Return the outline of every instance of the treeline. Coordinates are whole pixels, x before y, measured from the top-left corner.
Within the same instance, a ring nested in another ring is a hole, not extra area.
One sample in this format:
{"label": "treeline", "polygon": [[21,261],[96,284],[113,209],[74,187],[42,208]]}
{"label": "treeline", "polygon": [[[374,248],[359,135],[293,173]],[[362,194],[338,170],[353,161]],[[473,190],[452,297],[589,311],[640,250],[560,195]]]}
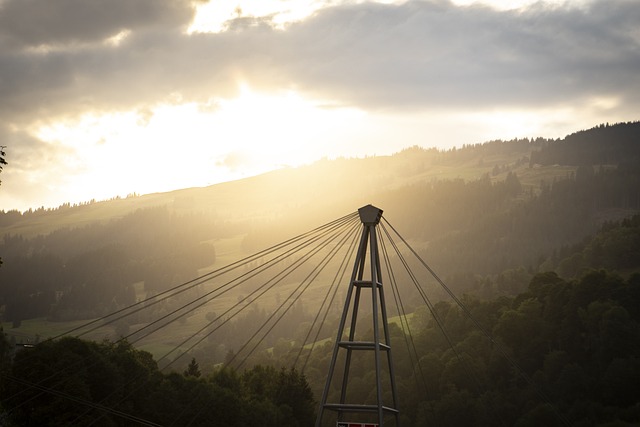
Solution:
{"label": "treeline", "polygon": [[459,149],[453,148],[444,152],[440,158],[441,164],[449,164],[459,162],[478,160],[481,165],[485,158],[498,155],[512,157],[517,153],[520,164],[527,164],[531,161],[529,157],[531,152],[536,152],[548,145],[554,144],[557,140],[538,137],[536,138],[518,138],[510,140],[494,140],[476,144],[465,144]]}
{"label": "treeline", "polygon": [[46,208],[43,206],[35,209],[31,208],[22,212],[18,210],[14,209],[8,211],[0,210],[0,227],[10,226],[23,220],[27,220],[41,218],[53,214],[59,213],[73,209],[79,210],[99,203],[94,199],[88,200],[90,201],[79,203],[64,203],[56,208]]}
{"label": "treeline", "polygon": [[639,160],[638,134],[640,133],[640,122],[629,122],[611,125],[604,124],[591,129],[577,132],[569,135],[560,141],[544,144],[539,151],[534,151],[531,156],[530,164],[549,165],[559,164],[566,165],[600,165],[633,163],[637,165]]}
{"label": "treeline", "polygon": [[[495,140],[474,144],[465,144],[459,148],[454,147],[446,150],[441,150],[434,148],[427,149],[416,146],[410,147],[402,150],[396,156],[400,158],[410,158],[414,161],[418,161],[425,166],[448,165],[458,163],[463,163],[474,160],[479,161],[481,165],[485,158],[497,156],[502,156],[522,158],[526,158],[528,164],[530,151],[538,151],[557,140],[538,137],[536,138],[518,138],[510,140]],[[415,168],[410,172],[416,172]]]}
{"label": "treeline", "polygon": [[[341,158],[331,161],[323,159],[304,171],[313,173],[315,169],[320,170],[324,168],[341,170],[343,165],[346,170],[353,169],[360,177],[368,175],[367,171],[373,168],[377,168],[382,180],[372,180],[376,184],[381,184],[385,181],[392,180],[396,177],[404,177],[421,173],[438,166],[445,165],[458,165],[476,159],[481,165],[484,158],[499,155],[505,155],[511,157],[517,155],[521,161],[516,164],[529,164],[529,155],[532,151],[539,151],[543,147],[557,141],[538,137],[507,140],[496,140],[475,144],[466,144],[459,148],[454,147],[446,150],[434,148],[424,148],[415,146],[404,149],[393,156],[393,161],[388,162],[385,157],[368,157],[364,159],[346,158]],[[78,214],[105,206],[114,201],[125,200],[118,196],[106,201],[98,201],[94,199],[79,203],[64,203],[54,208],[49,208],[42,206],[35,209],[31,208],[22,212],[18,210],[0,210],[0,227],[5,227],[58,215]],[[169,202],[175,207],[185,208],[189,206],[188,197],[184,199],[178,197]],[[126,200],[139,198],[139,194],[134,193],[127,195]],[[335,168],[337,163],[342,167]],[[338,173],[347,175],[343,171]]]}
{"label": "treeline", "polygon": [[[16,209],[6,210],[0,210],[0,227],[5,227],[13,225],[23,221],[37,219],[51,215],[62,214],[69,212],[73,210],[75,214],[88,209],[101,202],[91,198],[89,201],[76,203],[65,202],[57,207],[53,208],[52,207],[46,208],[42,206],[34,209],[30,208],[24,211],[20,211]],[[139,197],[140,195],[134,192],[127,195],[125,199],[133,199]],[[106,201],[114,201],[123,200],[121,196],[116,196]]]}
{"label": "treeline", "polygon": [[65,228],[30,239],[17,235],[6,235],[1,247],[5,263],[0,270],[0,304],[5,306],[3,318],[16,324],[22,320],[37,317],[47,317],[52,320],[85,319],[99,317],[197,276],[197,269],[215,263],[215,248],[210,244],[201,242],[215,236],[216,225],[205,216],[171,214],[166,208],[143,209],[107,223],[95,223],[79,228]]}
{"label": "treeline", "polygon": [[305,377],[296,371],[258,366],[240,373],[231,369],[219,370],[209,375],[202,375],[195,359],[183,373],[161,371],[150,353],[135,349],[125,341],[95,343],[72,338],[44,342],[34,347],[21,350],[13,358],[3,333],[0,337],[0,424],[7,426],[65,426],[72,425],[125,426],[151,422],[160,425],[175,425],[237,427],[254,425],[299,427],[312,425],[315,419],[315,405],[312,394]]}

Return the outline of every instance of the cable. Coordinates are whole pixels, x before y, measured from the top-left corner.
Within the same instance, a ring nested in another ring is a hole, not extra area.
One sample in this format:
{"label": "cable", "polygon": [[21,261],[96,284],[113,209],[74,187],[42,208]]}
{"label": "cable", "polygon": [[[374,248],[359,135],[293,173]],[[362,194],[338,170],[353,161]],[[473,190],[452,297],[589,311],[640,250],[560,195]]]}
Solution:
{"label": "cable", "polygon": [[[70,334],[96,323],[103,322],[111,317],[148,302],[151,302],[150,306],[158,303],[186,291],[202,283],[189,286],[195,282],[211,276],[217,277],[222,274],[227,273],[236,269],[263,256],[308,236],[322,229],[344,221],[354,217],[355,213],[352,213],[318,227],[307,232],[289,239],[249,256],[195,278],[167,290],[109,314],[50,338],[47,340],[54,340]],[[106,323],[111,323],[136,312],[126,314],[125,316],[110,320]],[[170,293],[187,286],[188,287],[179,291],[174,294]],[[85,332],[79,336],[86,334]]]}
{"label": "cable", "polygon": [[[289,299],[298,292],[300,288],[310,276],[313,272],[313,270],[287,298],[272,314],[262,325],[245,343],[234,355],[230,360],[226,362],[222,369],[226,369],[244,349],[273,318]],[[311,281],[305,288],[292,302],[269,329],[241,362],[238,367],[242,366],[249,356],[279,322],[286,313],[301,296],[311,283]],[[314,251],[306,254],[302,258],[298,260],[298,265],[288,273],[277,281],[274,285],[281,281],[281,280],[300,266],[305,263],[337,237],[337,233],[328,239]],[[202,409],[190,420],[189,425],[199,416],[202,411]],[[192,346],[187,352],[191,350],[195,346]],[[337,252],[341,246],[340,247],[333,252]]]}
{"label": "cable", "polygon": [[[308,232],[273,246],[267,249],[223,267],[191,280],[127,307],[105,316],[74,328],[62,334],[50,338],[45,341],[51,341],[80,330],[100,322],[100,325],[82,333],[79,336],[85,335],[107,324],[121,319],[136,313],[193,288],[214,278],[234,270],[265,255],[273,252],[292,243],[294,243],[323,229],[344,223],[353,219],[357,214],[353,213],[316,228]],[[49,377],[43,381],[50,379],[65,371],[61,371]],[[185,309],[189,304],[187,304],[177,310]],[[9,398],[15,397],[21,393],[20,391]],[[135,307],[139,307],[138,309],[130,310]],[[57,384],[62,384],[65,380]],[[113,317],[119,314],[121,314],[117,317]]]}
{"label": "cable", "polygon": [[[410,328],[403,302],[402,301],[393,269],[386,247],[384,237],[381,233],[380,238],[380,242],[388,276],[391,286],[394,299],[399,316],[404,339],[409,357],[412,364],[415,378],[415,368],[418,367],[423,386],[426,394],[429,395],[429,389],[425,380],[415,344]],[[383,232],[389,237],[387,230],[383,228]],[[416,380],[416,386],[418,385],[417,378]],[[411,346],[408,344],[410,340]],[[413,348],[413,352],[412,354],[411,348]],[[406,339],[408,335],[409,340]],[[406,331],[405,328],[405,322],[406,324]]]}
{"label": "cable", "polygon": [[[178,308],[125,337],[128,338],[139,333],[139,332],[152,326],[193,304],[199,300],[203,299],[220,290],[228,286],[236,280],[238,283],[190,309],[194,310],[201,307],[215,298],[220,296],[233,289],[243,284],[248,280],[267,270],[289,256],[293,253],[297,253],[300,248],[308,247],[312,243],[320,239],[320,237],[315,237],[308,240],[268,261],[264,264],[258,266],[241,275],[236,277],[223,285],[213,290]],[[146,334],[137,338],[134,343],[139,341],[159,330],[189,313],[185,311],[186,312]]]}
{"label": "cable", "polygon": [[[314,327],[318,320],[320,314],[324,311],[323,317],[317,330],[306,358],[301,371],[303,374],[310,356],[312,353],[321,331],[325,323],[329,311],[333,304],[338,288],[337,284],[342,281],[348,264],[353,255],[353,249],[358,239],[359,235],[355,233],[347,251],[348,256],[344,256],[340,265],[324,298],[320,308],[317,312],[313,322],[306,336],[303,341],[295,360],[293,366],[296,366],[304,348]],[[326,302],[331,293],[331,297],[327,305]],[[324,310],[323,309],[326,305],[326,309]]]}
{"label": "cable", "polygon": [[[162,301],[167,298],[173,297],[179,293],[192,288],[192,285],[190,287],[179,292],[170,295],[162,299],[160,299],[147,306],[145,306],[131,312],[126,313],[111,321],[118,320],[136,313],[144,309],[148,308],[157,303]],[[118,343],[128,338],[151,325],[155,324],[160,320],[162,320],[178,311],[183,309],[190,304],[186,304],[188,305],[180,307],[167,315],[155,321],[135,332],[115,342]],[[59,371],[40,381],[40,384],[61,374],[68,371],[73,372],[75,367],[73,366],[69,366],[63,371]],[[217,277],[222,274],[224,274],[219,272],[225,272],[231,271],[241,266],[243,264],[233,263],[238,265],[231,269],[225,270],[228,266],[223,267],[215,271],[218,273],[215,277]],[[246,262],[251,262],[258,258],[258,255],[255,255],[245,258]],[[104,325],[99,325],[101,326],[96,327],[77,336],[77,338],[87,333],[99,328]],[[19,395],[25,391],[21,390],[8,398],[10,399]],[[56,384],[58,386],[69,380],[69,376]],[[149,334],[140,337],[131,344],[133,344],[139,341],[149,335]],[[170,323],[169,321],[167,324],[163,325],[158,328],[154,329],[151,333],[155,332]],[[194,283],[194,281],[207,276],[205,275],[195,279],[185,283]],[[272,247],[270,250],[262,251],[262,254],[272,252]],[[71,331],[75,331],[80,329],[84,326],[80,326],[71,330]],[[26,403],[32,399],[38,397],[36,395],[21,404]],[[96,321],[92,321],[85,325],[90,325],[96,323]],[[127,309],[123,309],[115,313],[122,313]],[[53,338],[43,342],[42,344],[49,341],[53,341]],[[180,284],[177,288],[184,286],[186,284]],[[194,286],[203,283],[201,282],[197,282]],[[265,266],[263,265],[255,268],[258,269]],[[274,247],[280,247],[284,245],[281,244]],[[148,301],[155,297],[152,297],[144,301]],[[137,303],[132,306],[140,305]],[[173,321],[177,320],[177,318],[172,320]],[[295,238],[293,240],[300,240]],[[109,317],[108,315],[103,318]],[[164,293],[170,292],[170,290]],[[243,282],[238,283],[242,284]],[[223,285],[223,287],[227,285]],[[238,278],[234,279],[237,280]],[[60,337],[61,335],[57,336]]]}
{"label": "cable", "polygon": [[[301,282],[262,324],[262,325],[245,343],[222,368],[223,370],[228,368],[236,358],[262,330],[266,327],[292,296],[297,295],[282,312],[263,335],[251,349],[235,369],[242,367],[249,357],[282,319],[291,307],[296,303],[317,277],[344,245],[344,243],[357,227],[357,225],[346,232],[336,248],[330,251],[320,262]],[[339,236],[337,232],[311,253],[306,254],[305,257],[296,268],[307,262]],[[187,425],[191,425],[199,416],[204,408],[203,408],[195,414]],[[175,425],[178,418],[170,425]]]}
{"label": "cable", "polygon": [[[435,308],[426,295],[426,294],[419,286],[418,280],[395,243],[386,230],[384,229],[388,236],[392,245],[396,251],[396,253],[402,262],[413,281],[414,285],[422,296],[439,328],[446,340],[450,348],[453,352],[456,358],[462,365],[467,372],[468,375],[473,379],[479,394],[483,394],[486,390],[481,383],[475,372],[470,365],[457,350],[451,338],[447,332],[441,319],[437,316]],[[504,421],[498,411],[493,411],[503,425],[505,425]]]}
{"label": "cable", "polygon": [[[274,260],[288,256],[301,250],[309,246],[334,229],[344,227],[355,220],[355,216],[353,214],[344,217],[340,219],[340,222],[336,221],[330,222],[331,225],[327,227],[329,230],[323,232],[320,236],[309,239],[305,242],[271,260],[267,263],[255,268],[263,268],[263,271],[271,267],[266,265]],[[207,324],[189,337],[184,340],[160,358],[157,363],[167,358],[171,354],[180,348],[185,344],[208,328],[222,317],[234,309],[256,293],[268,285],[271,279],[227,310],[220,316]],[[205,339],[249,306],[245,305],[215,328],[206,334],[179,356],[160,369],[163,370],[167,368],[177,361],[182,355],[186,354]],[[295,270],[295,263],[287,267],[282,271],[273,277],[277,277],[288,271],[283,278],[287,276],[291,271]],[[279,282],[276,282],[260,293],[259,297],[275,286]],[[132,390],[132,392],[123,399],[125,399],[136,390]],[[204,303],[196,307],[196,308],[204,304]],[[241,277],[246,275],[247,273],[241,276]],[[318,228],[313,231],[319,230]],[[308,236],[310,233],[306,233]],[[231,281],[237,280],[237,278]]]}
{"label": "cable", "polygon": [[[297,292],[301,288],[303,289],[298,296],[293,300],[276,321],[266,332],[263,336],[250,351],[248,355],[244,358],[238,366],[239,369],[242,366],[249,356],[272,330],[294,304],[309,287],[317,277],[321,271],[325,268],[351,234],[350,232],[345,235],[339,243],[340,246],[335,250],[326,255],[301,283],[289,296],[274,312],[260,328],[247,342],[247,344],[252,340],[259,331],[263,329],[279,310],[283,307],[287,300]],[[234,356],[234,358],[246,347],[246,343]],[[308,283],[303,287],[304,283],[308,280]],[[229,365],[233,361],[233,357],[229,362]]]}
{"label": "cable", "polygon": [[[192,338],[201,333],[223,316],[259,292],[257,299],[270,290],[297,268],[301,261],[301,259],[299,259],[262,285],[246,297],[239,301],[233,306],[216,319],[195,333],[162,357],[160,360],[165,358],[187,342]],[[206,334],[189,348],[185,353],[189,351],[226,323],[231,320],[231,318],[237,315],[247,307],[247,304],[230,317],[226,319],[214,329]],[[164,369],[172,364],[176,359],[168,365],[161,369]],[[269,286],[270,282],[275,281],[277,277],[277,281]],[[282,276],[279,279],[278,276]]]}
{"label": "cable", "polygon": [[494,340],[492,336],[488,332],[475,318],[466,306],[462,302],[446,285],[442,280],[435,272],[417,253],[390,223],[383,217],[383,219],[422,265],[432,276],[456,303],[472,322],[495,347],[502,355],[518,372],[525,380],[536,392],[540,398],[551,406],[553,411],[557,418],[567,426],[572,426],[572,423],[562,414],[558,410],[554,404],[526,373],[519,365],[498,342]]}

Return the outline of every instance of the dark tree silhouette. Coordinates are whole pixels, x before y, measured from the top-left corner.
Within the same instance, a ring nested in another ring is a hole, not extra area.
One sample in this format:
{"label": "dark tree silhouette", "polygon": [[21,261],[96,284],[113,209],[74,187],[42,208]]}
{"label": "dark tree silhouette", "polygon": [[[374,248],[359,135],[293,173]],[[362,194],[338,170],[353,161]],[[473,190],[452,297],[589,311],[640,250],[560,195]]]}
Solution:
{"label": "dark tree silhouette", "polygon": [[200,371],[199,366],[195,358],[192,358],[192,359],[187,368],[184,372],[183,375],[187,377],[193,377],[197,378],[201,376],[201,372]]}
{"label": "dark tree silhouette", "polygon": [[[6,147],[7,146],[0,146],[0,172],[1,172],[4,166],[8,164],[5,159],[6,153],[4,150]],[[1,184],[1,180],[0,182]]]}
{"label": "dark tree silhouette", "polygon": [[[4,165],[8,164],[7,163],[5,159],[6,154],[4,150],[7,147],[5,146],[0,146],[0,172],[2,172]],[[0,256],[0,265],[2,265],[2,259]],[[0,179],[0,186],[2,181]]]}

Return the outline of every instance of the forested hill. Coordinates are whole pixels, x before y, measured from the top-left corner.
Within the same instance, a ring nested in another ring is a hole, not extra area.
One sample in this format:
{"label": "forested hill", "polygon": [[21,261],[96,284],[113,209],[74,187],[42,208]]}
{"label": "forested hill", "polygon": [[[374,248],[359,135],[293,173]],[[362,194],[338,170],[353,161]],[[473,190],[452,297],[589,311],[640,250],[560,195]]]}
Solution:
{"label": "forested hill", "polygon": [[555,143],[543,145],[540,151],[533,151],[531,158],[531,164],[550,165],[556,164],[582,166],[587,165],[629,164],[637,167],[640,160],[640,121],[621,124],[609,125],[601,125],[589,130],[576,132]]}
{"label": "forested hill", "polygon": [[[341,307],[326,311],[325,328],[316,335],[303,377],[293,370],[321,302],[320,292],[306,294],[246,360],[245,373],[216,368],[231,363],[255,334],[255,325],[266,326],[279,303],[304,275],[292,275],[271,300],[245,299],[239,290],[172,319],[160,333],[135,342],[135,349],[124,341],[95,343],[69,338],[45,342],[15,354],[16,343],[59,335],[127,306],[347,214],[368,203],[384,208],[384,216],[460,298],[454,302],[438,287],[429,301],[400,279],[396,293],[407,295],[405,326],[390,322],[403,425],[609,426],[631,426],[640,423],[640,163],[640,128],[636,122],[582,130],[559,141],[542,138],[487,142],[444,151],[413,147],[389,157],[325,160],[306,167],[287,169],[221,185],[24,212],[0,212],[0,314],[5,332],[0,331],[0,420],[20,425],[67,425],[94,415],[85,404],[96,404],[158,422],[178,419],[191,411],[190,425],[289,425],[310,425],[315,403],[324,384]],[[143,312],[105,324],[99,323],[93,339],[129,337],[186,307],[208,290],[191,286]],[[350,390],[364,402],[373,398],[368,380],[376,376],[356,359]],[[166,353],[167,347],[182,352],[170,362],[173,372],[161,372],[153,358]],[[182,338],[200,334],[218,320],[226,327],[206,332],[196,347],[186,347]],[[123,425],[116,412],[99,412],[104,425]],[[52,394],[24,386],[33,381],[64,393]],[[239,315],[225,315],[230,307],[248,308]],[[263,262],[256,258],[241,274]]]}
{"label": "forested hill", "polygon": [[[0,314],[4,321],[18,322],[39,316],[55,320],[84,319],[99,316],[198,274],[198,269],[223,265],[372,203],[384,209],[386,217],[459,292],[474,292],[489,297],[502,292],[518,292],[526,288],[527,278],[539,271],[562,269],[567,275],[590,268],[587,255],[575,268],[563,259],[567,249],[594,235],[605,222],[616,223],[640,211],[640,126],[639,122],[596,127],[555,141],[542,138],[487,142],[444,151],[414,147],[388,157],[324,160],[302,168],[285,169],[253,178],[207,187],[83,204],[79,206],[64,205],[56,209],[0,213],[0,254],[4,262],[0,270]],[[496,277],[516,277],[515,283],[498,285]],[[624,272],[630,273],[639,265],[624,265]]]}

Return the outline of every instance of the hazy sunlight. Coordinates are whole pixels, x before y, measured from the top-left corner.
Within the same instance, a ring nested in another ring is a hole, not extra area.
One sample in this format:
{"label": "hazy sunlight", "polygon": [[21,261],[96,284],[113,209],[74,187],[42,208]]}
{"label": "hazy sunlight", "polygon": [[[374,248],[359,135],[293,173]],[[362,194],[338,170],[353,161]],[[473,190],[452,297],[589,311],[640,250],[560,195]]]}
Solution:
{"label": "hazy sunlight", "polygon": [[[348,132],[363,114],[354,109],[325,107],[304,99],[292,91],[270,94],[253,92],[247,84],[241,84],[239,97],[232,99],[213,99],[207,104],[190,103],[178,105],[164,104],[141,110],[102,115],[86,114],[77,120],[69,120],[41,126],[33,132],[37,137],[48,143],[67,147],[70,151],[64,162],[84,178],[66,183],[71,200],[87,200],[91,198],[107,198],[134,192],[143,193],[206,185],[253,175],[285,166],[297,166],[317,160],[328,152],[340,153],[342,148],[331,135]],[[309,129],[319,128],[318,132],[309,135]]]}

